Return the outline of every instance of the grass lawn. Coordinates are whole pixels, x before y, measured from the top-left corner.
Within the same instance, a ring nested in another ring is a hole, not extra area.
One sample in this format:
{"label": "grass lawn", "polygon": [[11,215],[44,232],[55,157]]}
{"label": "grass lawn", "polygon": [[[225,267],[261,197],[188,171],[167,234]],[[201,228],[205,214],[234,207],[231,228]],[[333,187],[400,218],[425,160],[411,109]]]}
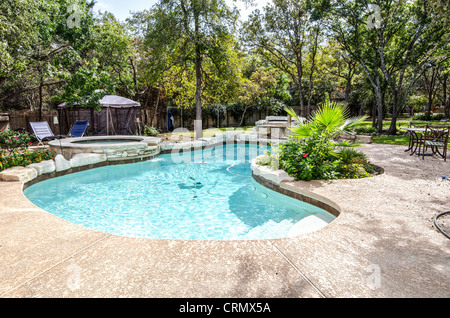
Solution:
{"label": "grass lawn", "polygon": [[[409,135],[397,135],[393,136],[373,136],[373,143],[382,144],[405,145],[407,146],[409,142]],[[355,126],[355,129],[369,130],[367,131],[373,130],[372,132],[377,131],[372,128],[372,121],[365,121]],[[397,120],[397,130],[401,131],[401,128],[408,127],[410,123],[410,119],[402,120]],[[383,123],[383,130],[388,130],[390,126],[390,120],[384,120]]]}
{"label": "grass lawn", "polygon": [[409,142],[409,136],[403,136],[398,135],[394,136],[374,136],[373,139],[373,143],[380,144],[387,144],[400,145],[404,145],[408,146]]}
{"label": "grass lawn", "polygon": [[[363,128],[368,129],[372,128],[372,121],[365,121],[361,123],[354,125],[355,129],[359,128]],[[399,129],[403,127],[408,127],[410,123],[411,120],[409,119],[400,119],[402,120],[397,120],[397,129]],[[388,130],[390,126],[391,121],[389,120],[384,120],[383,123],[383,130]]]}

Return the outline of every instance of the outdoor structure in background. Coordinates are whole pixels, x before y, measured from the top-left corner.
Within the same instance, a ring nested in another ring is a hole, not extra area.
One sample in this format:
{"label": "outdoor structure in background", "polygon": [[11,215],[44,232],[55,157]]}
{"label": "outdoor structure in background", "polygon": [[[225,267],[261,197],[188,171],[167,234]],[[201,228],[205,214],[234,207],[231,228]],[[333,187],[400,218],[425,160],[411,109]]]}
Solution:
{"label": "outdoor structure in background", "polygon": [[117,135],[134,135],[137,128],[137,119],[139,116],[140,103],[134,101],[126,98],[114,95],[107,95],[99,101],[102,106],[101,110],[97,111],[91,108],[86,108],[75,105],[72,107],[67,107],[65,103],[58,105],[58,119],[60,128],[63,132],[68,131],[76,120],[89,120],[90,124],[86,132],[86,136]]}

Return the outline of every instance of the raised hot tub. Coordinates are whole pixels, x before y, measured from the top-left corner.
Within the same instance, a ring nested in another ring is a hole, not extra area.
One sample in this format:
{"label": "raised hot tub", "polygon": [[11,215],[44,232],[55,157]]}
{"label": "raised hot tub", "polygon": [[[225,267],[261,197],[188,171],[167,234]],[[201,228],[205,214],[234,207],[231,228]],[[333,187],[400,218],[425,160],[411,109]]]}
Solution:
{"label": "raised hot tub", "polygon": [[75,154],[85,153],[104,154],[108,160],[141,159],[159,154],[161,139],[156,137],[138,136],[128,136],[98,136],[74,138],[69,138],[50,141],[48,144],[51,150],[55,150],[58,154],[62,154],[69,161]]}

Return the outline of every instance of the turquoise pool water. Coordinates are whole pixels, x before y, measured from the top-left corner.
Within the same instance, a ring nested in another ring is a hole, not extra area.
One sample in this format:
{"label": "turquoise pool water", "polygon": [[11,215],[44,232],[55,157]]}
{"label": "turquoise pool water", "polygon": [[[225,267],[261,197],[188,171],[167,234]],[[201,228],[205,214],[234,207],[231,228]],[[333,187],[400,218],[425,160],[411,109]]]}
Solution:
{"label": "turquoise pool water", "polygon": [[178,155],[166,154],[149,161],[130,164],[103,167],[67,175],[40,182],[27,188],[24,192],[27,198],[41,208],[65,220],[92,229],[121,236],[166,239],[207,240],[238,240],[279,238],[286,237],[291,229],[296,223],[309,216],[324,215],[324,211],[318,208],[272,191],[256,183],[251,175],[250,160],[265,152],[266,148],[254,145],[227,145]]}

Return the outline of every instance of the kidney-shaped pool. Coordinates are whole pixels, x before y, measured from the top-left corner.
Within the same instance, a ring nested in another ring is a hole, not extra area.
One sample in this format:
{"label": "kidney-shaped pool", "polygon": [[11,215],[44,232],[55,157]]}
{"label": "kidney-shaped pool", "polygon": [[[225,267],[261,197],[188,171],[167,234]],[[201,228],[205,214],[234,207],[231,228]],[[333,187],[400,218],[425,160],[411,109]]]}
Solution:
{"label": "kidney-shaped pool", "polygon": [[196,151],[160,155],[153,160],[129,164],[102,167],[66,175],[39,182],[25,189],[24,194],[29,200],[42,209],[70,222],[95,230],[122,236],[163,239],[206,240],[239,240],[283,238],[289,236],[292,229],[302,221],[307,227],[303,232],[314,231],[332,221],[335,217],[322,209],[270,190],[253,181],[250,160],[265,152],[268,147],[236,144],[219,146]]}

